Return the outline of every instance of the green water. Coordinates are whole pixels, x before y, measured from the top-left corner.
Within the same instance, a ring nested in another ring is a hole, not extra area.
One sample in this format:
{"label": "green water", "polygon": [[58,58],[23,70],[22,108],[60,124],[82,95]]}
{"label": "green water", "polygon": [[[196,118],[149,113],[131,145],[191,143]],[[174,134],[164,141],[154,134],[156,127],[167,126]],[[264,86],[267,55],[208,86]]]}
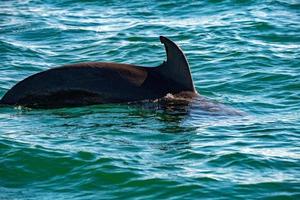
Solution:
{"label": "green water", "polygon": [[245,116],[234,116],[205,112],[198,106],[190,106],[185,112],[146,105],[104,105],[76,108],[45,110],[32,110],[24,108],[0,107],[0,199],[179,199],[300,199],[300,28],[300,2],[296,0],[267,1],[247,0],[167,1],[111,1],[48,0],[44,1],[0,1],[0,97],[16,83],[29,75],[63,64],[90,61],[105,61],[129,63],[146,66],[158,66],[165,58],[163,45],[159,41],[159,35],[167,36],[178,43],[186,54],[190,64],[193,78],[198,92],[207,98],[245,112]]}

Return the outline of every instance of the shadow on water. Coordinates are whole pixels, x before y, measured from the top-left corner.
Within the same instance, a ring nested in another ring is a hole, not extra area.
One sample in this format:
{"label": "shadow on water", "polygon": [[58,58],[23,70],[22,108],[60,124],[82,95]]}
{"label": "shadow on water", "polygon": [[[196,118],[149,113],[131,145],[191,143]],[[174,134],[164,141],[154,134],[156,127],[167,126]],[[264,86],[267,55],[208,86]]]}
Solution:
{"label": "shadow on water", "polygon": [[[246,114],[241,111],[225,105],[208,99],[202,96],[198,95],[192,97],[181,95],[173,95],[169,94],[160,99],[126,103],[122,104],[106,104],[67,108],[49,109],[33,109],[20,106],[12,107],[8,107],[4,106],[0,107],[0,110],[3,115],[15,113],[16,115],[23,114],[30,116],[39,116],[43,115],[56,117],[60,119],[71,119],[82,118],[90,116],[95,116],[108,119],[109,117],[113,123],[105,125],[114,126],[118,124],[127,127],[138,125],[140,121],[142,121],[154,119],[166,125],[172,124],[170,125],[177,127],[176,124],[180,127],[181,122],[190,118],[202,120],[206,118],[227,117],[229,118],[233,116],[243,116]],[[131,121],[131,125],[122,123],[127,120],[127,121]],[[97,121],[99,126],[104,121],[90,120],[93,121]],[[173,130],[172,132],[178,133],[179,131]]]}
{"label": "shadow on water", "polygon": [[[11,121],[17,121],[16,124],[23,124],[22,127],[17,127],[16,131],[21,139],[23,134],[30,139],[35,138],[36,144],[40,144],[39,138],[51,140],[55,143],[58,138],[74,142],[78,144],[83,143],[91,143],[88,145],[95,145],[104,146],[112,143],[117,145],[117,148],[140,148],[141,145],[145,145],[151,148],[159,151],[180,150],[189,149],[190,142],[198,133],[199,126],[211,124],[220,120],[234,116],[239,116],[243,114],[239,111],[216,102],[211,101],[201,96],[197,96],[191,99],[180,96],[167,95],[166,97],[155,101],[137,102],[125,104],[108,104],[69,108],[51,109],[32,109],[21,107],[4,107],[0,108],[1,118],[7,118],[8,124],[15,124]],[[41,134],[38,130],[42,130]]]}

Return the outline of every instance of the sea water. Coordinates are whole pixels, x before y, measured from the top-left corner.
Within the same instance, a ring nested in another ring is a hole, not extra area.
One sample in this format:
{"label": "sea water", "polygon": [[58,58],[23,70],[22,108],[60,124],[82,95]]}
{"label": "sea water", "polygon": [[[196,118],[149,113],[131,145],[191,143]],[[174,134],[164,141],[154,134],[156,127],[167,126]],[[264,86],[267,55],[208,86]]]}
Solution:
{"label": "sea water", "polygon": [[159,36],[164,35],[175,41],[180,46],[187,56],[197,91],[206,98],[245,113],[244,115],[224,115],[212,110],[208,112],[192,105],[183,111],[177,108],[166,109],[158,106],[115,104],[56,109],[31,109],[20,107],[0,107],[0,199],[179,199],[300,199],[300,2],[296,0],[217,0],[195,1],[188,0],[168,1],[126,1],[66,0],[26,1],[0,1],[0,97],[19,81],[32,74],[64,64],[92,61],[119,62],[147,66],[157,66],[166,59],[164,47],[159,41]]}

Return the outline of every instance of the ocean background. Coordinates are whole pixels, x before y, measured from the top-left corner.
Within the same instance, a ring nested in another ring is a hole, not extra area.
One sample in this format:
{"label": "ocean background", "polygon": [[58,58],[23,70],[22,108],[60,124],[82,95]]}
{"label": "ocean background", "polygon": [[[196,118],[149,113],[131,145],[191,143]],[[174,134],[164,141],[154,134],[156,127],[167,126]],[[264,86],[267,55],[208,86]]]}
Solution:
{"label": "ocean background", "polygon": [[56,0],[16,1],[0,1],[0,97],[17,82],[32,74],[64,64],[88,61],[100,61],[128,63],[145,66],[157,66],[165,60],[165,50],[159,39],[160,34],[169,37],[183,49],[189,61],[194,81],[198,92],[213,102],[218,102],[244,112],[243,116],[219,114],[213,111],[204,113],[200,106],[192,106],[183,111],[144,105],[113,104],[61,109],[31,109],[19,107],[0,107],[0,200],[31,199],[156,199],[270,199],[277,200],[300,199],[300,0],[217,0],[196,1],[188,0],[168,1],[109,0],[105,1]]}

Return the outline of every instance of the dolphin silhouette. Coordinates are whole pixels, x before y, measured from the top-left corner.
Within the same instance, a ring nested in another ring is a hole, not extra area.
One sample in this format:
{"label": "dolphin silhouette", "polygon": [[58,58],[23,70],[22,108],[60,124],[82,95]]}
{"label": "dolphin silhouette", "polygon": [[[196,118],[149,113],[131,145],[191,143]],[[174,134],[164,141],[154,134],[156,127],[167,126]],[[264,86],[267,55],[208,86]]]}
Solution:
{"label": "dolphin silhouette", "polygon": [[167,60],[157,67],[146,67],[127,64],[99,62],[90,62],[66,65],[50,69],[30,76],[19,82],[9,90],[6,93],[0,101],[0,104],[11,105],[19,105],[34,108],[53,108],[77,106],[110,103],[134,102],[138,101],[159,99],[169,94],[178,94],[183,92],[190,97],[197,94],[194,86],[187,59],[182,51],[176,44],[166,37],[160,36],[160,41],[164,44],[167,56]]}

